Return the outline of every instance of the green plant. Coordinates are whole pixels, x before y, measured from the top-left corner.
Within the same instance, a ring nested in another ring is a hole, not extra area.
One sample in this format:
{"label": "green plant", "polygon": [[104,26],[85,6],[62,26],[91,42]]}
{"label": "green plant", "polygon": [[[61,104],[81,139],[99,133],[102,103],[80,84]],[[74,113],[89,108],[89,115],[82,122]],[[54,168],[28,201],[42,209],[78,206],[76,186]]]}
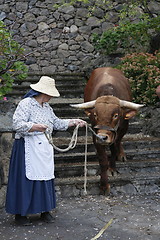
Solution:
{"label": "green plant", "polygon": [[14,40],[13,39],[10,32],[6,27],[2,21],[0,21],[0,99],[10,91],[11,91],[14,80],[17,78],[22,80],[22,79],[26,78],[27,74],[27,68],[22,60],[23,60],[25,56],[24,53],[24,49]]}
{"label": "green plant", "polygon": [[116,67],[120,69],[124,72],[124,75],[128,78],[131,85],[132,93],[134,102],[141,103],[148,105],[153,105],[157,102],[159,101],[155,91],[156,87],[160,84],[160,52],[153,55],[154,54],[142,53],[137,53],[129,54],[122,58],[121,64]]}
{"label": "green plant", "polygon": [[93,34],[93,42],[97,50],[105,54],[114,54],[119,52],[124,54],[128,53],[137,52],[142,52],[140,51],[146,52],[149,48],[150,41],[151,37],[151,33],[160,31],[160,17],[153,18],[149,19],[147,17],[136,23],[133,23],[129,21],[121,22],[120,25],[116,26],[113,28],[109,29],[102,34],[103,35]]}

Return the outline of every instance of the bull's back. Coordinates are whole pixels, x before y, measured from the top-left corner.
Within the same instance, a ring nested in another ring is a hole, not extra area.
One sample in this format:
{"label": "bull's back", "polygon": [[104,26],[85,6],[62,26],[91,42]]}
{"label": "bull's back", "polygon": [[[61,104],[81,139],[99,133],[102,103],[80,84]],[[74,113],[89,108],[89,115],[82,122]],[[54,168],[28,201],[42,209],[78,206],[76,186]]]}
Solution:
{"label": "bull's back", "polygon": [[131,101],[131,91],[128,80],[126,79],[124,75],[120,70],[108,67],[104,67],[102,68],[98,68],[96,69],[92,72],[90,77],[85,88],[84,95],[84,102],[88,101],[95,100],[97,97],[107,95],[112,95],[117,97],[120,99]]}

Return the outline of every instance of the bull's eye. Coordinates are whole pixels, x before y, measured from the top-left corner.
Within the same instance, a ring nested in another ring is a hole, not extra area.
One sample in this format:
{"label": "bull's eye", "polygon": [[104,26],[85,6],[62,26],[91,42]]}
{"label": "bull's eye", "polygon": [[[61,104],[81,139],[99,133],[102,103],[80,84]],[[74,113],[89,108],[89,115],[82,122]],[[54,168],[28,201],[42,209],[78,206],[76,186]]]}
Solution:
{"label": "bull's eye", "polygon": [[119,113],[115,113],[113,117],[113,119],[117,119],[119,115],[117,114]]}

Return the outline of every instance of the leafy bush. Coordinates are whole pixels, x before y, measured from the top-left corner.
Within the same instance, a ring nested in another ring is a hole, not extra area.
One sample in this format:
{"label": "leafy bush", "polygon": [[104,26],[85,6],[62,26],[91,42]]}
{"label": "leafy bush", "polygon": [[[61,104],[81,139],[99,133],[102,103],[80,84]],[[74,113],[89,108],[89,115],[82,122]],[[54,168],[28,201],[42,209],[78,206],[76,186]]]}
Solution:
{"label": "leafy bush", "polygon": [[12,38],[11,34],[2,21],[0,21],[0,99],[6,94],[10,91],[11,91],[14,80],[17,78],[22,80],[22,79],[26,78],[27,74],[27,68],[22,60],[23,60],[25,56],[24,53],[24,49],[20,47],[20,45],[14,40]]}
{"label": "leafy bush", "polygon": [[151,33],[160,31],[160,27],[159,23],[160,21],[160,17],[158,17],[150,19],[146,17],[146,18],[136,23],[131,23],[133,22],[127,21],[123,22],[116,26],[106,31],[101,35],[95,34],[93,34],[93,42],[95,46],[96,49],[102,53],[107,55],[108,54],[123,53],[123,54],[135,52],[144,52],[148,51],[152,34]]}
{"label": "leafy bush", "polygon": [[131,86],[133,98],[133,101],[138,103],[142,103],[148,105],[153,105],[157,102],[159,101],[155,91],[157,86],[160,84],[160,52],[155,55],[150,54],[146,53],[137,53],[129,54],[122,58],[121,64],[116,67],[120,69],[124,72],[124,75],[129,79]]}

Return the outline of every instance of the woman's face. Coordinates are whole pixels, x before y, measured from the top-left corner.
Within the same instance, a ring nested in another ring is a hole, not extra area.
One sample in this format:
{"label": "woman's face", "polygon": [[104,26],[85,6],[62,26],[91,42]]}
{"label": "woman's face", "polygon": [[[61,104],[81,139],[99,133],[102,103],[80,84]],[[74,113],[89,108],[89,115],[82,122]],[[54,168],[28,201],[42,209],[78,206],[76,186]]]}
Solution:
{"label": "woman's face", "polygon": [[53,97],[48,95],[46,95],[48,94],[43,94],[43,102],[47,102]]}

